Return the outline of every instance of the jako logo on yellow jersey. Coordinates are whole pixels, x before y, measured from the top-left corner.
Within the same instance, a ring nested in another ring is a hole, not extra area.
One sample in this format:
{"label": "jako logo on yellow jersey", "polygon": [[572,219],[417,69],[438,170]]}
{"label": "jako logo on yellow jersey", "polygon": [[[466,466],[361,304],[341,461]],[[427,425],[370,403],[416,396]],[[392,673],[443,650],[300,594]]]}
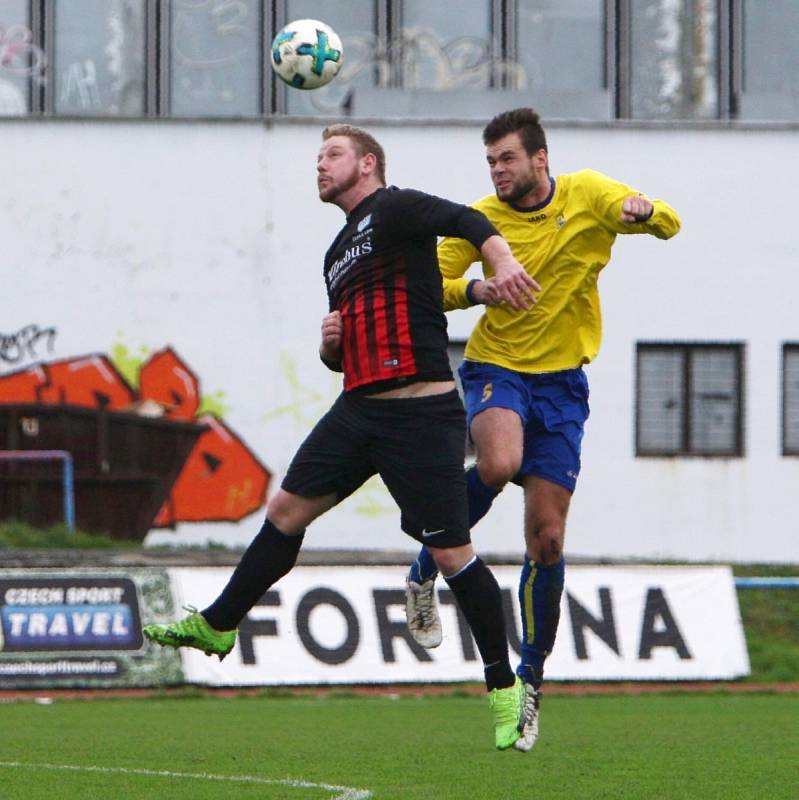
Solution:
{"label": "jako logo on yellow jersey", "polygon": [[488,401],[491,397],[493,393],[493,383],[489,383],[484,386],[481,401],[483,403]]}

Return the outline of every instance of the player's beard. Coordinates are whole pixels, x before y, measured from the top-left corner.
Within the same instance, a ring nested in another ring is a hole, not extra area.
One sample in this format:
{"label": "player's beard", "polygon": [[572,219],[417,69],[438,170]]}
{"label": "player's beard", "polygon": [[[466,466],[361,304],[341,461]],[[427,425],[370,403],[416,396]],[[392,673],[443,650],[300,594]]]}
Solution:
{"label": "player's beard", "polygon": [[516,203],[524,197],[533,192],[538,188],[538,182],[533,178],[527,177],[521,180],[512,182],[510,189],[503,193],[497,188],[496,193],[499,200],[509,203]]}
{"label": "player's beard", "polygon": [[319,197],[321,201],[326,202],[335,203],[338,197],[339,197],[357,184],[360,176],[358,166],[354,165],[351,173],[339,182],[333,181],[329,182],[324,188],[319,187]]}

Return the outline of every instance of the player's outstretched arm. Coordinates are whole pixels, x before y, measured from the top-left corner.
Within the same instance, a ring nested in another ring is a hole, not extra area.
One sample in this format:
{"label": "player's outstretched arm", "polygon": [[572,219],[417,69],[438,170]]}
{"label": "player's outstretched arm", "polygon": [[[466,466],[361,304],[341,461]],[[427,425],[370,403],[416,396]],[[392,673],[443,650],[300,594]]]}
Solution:
{"label": "player's outstretched arm", "polygon": [[640,192],[624,196],[621,207],[620,218],[624,226],[629,229],[623,232],[638,232],[633,229],[637,226],[641,232],[649,233],[661,239],[669,239],[679,231],[681,226],[681,221],[676,211],[666,203],[660,200],[650,200]]}
{"label": "player's outstretched arm", "polygon": [[495,289],[501,299],[516,310],[528,310],[537,302],[536,291],[540,291],[541,287],[526,271],[522,265],[517,261],[505,239],[498,235],[494,235],[485,240],[481,248],[481,253],[485,259],[491,266],[495,274],[493,281]]}
{"label": "player's outstretched arm", "polygon": [[593,170],[585,169],[575,174],[575,181],[583,191],[586,201],[590,205],[597,216],[599,223],[616,234],[647,234],[663,240],[669,239],[679,232],[681,225],[679,214],[667,203],[658,199],[652,199],[637,189]]}
{"label": "player's outstretched arm", "polygon": [[474,295],[468,292],[468,286],[475,284],[473,280],[465,278],[464,274],[473,263],[480,261],[481,256],[478,247],[466,240],[454,237],[445,237],[439,243],[437,249],[439,268],[443,277],[444,311],[469,308],[479,302]]}
{"label": "player's outstretched arm", "polygon": [[648,221],[651,217],[654,211],[654,206],[645,196],[638,194],[635,194],[626,196],[622,202],[621,217],[622,221],[629,224],[640,223]]}

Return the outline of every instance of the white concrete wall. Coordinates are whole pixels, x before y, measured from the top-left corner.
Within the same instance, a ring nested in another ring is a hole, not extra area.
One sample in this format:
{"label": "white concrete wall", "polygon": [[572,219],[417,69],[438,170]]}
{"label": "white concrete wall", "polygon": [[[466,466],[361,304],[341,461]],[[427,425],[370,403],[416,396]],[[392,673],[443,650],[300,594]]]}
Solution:
{"label": "white concrete wall", "polygon": [[[591,166],[673,204],[683,216],[683,231],[669,243],[646,237],[621,237],[600,283],[605,317],[603,352],[589,368],[592,413],[584,445],[584,466],[570,516],[567,551],[585,557],[799,562],[794,494],[799,483],[799,459],[780,456],[780,343],[799,339],[795,300],[799,287],[799,248],[793,228],[793,202],[799,178],[796,130],[647,129],[555,126],[548,132],[553,173]],[[321,275],[322,256],[344,219],[338,209],[318,203],[313,174],[321,124],[122,123],[0,121],[0,237],[3,281],[0,290],[0,334],[9,335],[31,323],[58,329],[52,352],[43,347],[13,363],[0,358],[0,376],[33,362],[112,350],[115,344],[154,350],[171,345],[201,378],[204,393],[224,392],[228,423],[275,474],[274,490],[299,442],[336,395],[340,382],[317,361],[318,325],[327,305]],[[745,457],[740,459],[634,459],[634,358],[636,340],[733,340],[746,342]],[[490,191],[478,126],[372,126],[388,153],[388,180],[466,202]],[[416,549],[399,530],[397,510],[377,480],[310,528],[306,547]],[[521,493],[511,486],[474,533],[478,550],[514,554],[521,549]],[[151,533],[147,542],[248,541],[260,525],[261,511],[240,524],[182,523],[176,533]],[[451,334],[465,337],[476,317],[472,311],[449,314]]]}

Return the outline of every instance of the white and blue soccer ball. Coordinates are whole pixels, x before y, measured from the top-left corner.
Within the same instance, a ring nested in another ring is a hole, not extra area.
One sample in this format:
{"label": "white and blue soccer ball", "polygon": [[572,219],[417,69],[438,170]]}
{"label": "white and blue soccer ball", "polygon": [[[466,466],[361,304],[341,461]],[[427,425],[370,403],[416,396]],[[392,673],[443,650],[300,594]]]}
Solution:
{"label": "white and blue soccer ball", "polygon": [[326,23],[311,19],[301,19],[290,23],[280,30],[273,40],[271,51],[271,64],[277,75],[285,82],[294,88],[308,90],[320,88],[330,82],[341,68],[343,53],[342,43],[336,32]]}

